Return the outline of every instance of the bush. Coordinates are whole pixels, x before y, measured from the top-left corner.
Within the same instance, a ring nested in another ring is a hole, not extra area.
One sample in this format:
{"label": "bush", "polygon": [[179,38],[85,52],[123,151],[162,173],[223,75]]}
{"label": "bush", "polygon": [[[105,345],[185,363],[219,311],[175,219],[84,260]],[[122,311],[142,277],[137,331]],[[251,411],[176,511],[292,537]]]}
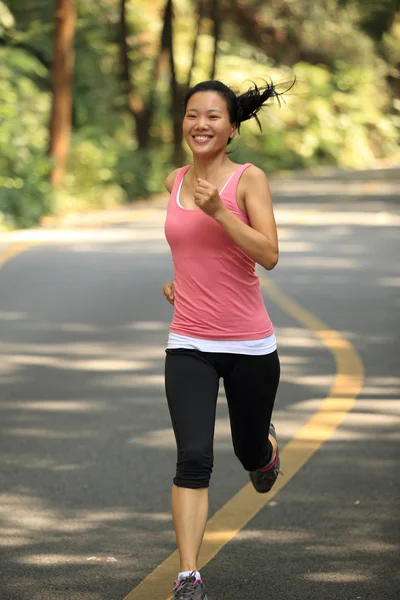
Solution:
{"label": "bush", "polygon": [[52,195],[49,177],[52,162],[46,157],[46,146],[47,132],[46,121],[49,109],[49,94],[41,91],[32,80],[30,75],[41,73],[42,68],[35,60],[16,50],[0,49],[0,84],[2,91],[0,105],[0,120],[2,124],[0,130],[0,221],[3,227],[28,227],[37,223],[41,216],[51,211]]}

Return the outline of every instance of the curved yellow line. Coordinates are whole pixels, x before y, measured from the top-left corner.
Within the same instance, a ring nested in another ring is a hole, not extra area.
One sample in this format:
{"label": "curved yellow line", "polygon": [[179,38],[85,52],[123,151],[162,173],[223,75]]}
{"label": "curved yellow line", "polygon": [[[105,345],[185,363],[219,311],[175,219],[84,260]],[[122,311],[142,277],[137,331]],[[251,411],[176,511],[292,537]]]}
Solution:
{"label": "curved yellow line", "polygon": [[[354,404],[363,386],[364,372],[362,361],[354,347],[337,332],[331,329],[311,313],[303,308],[285,294],[269,279],[260,278],[261,285],[266,295],[283,310],[312,332],[333,355],[336,365],[336,373],[329,394],[322,403],[319,409],[284,448],[281,454],[281,463],[285,476],[278,479],[273,489],[267,495],[257,494],[250,482],[245,486],[214,515],[208,522],[199,558],[199,569],[205,565],[280,491],[331,435]],[[175,551],[123,599],[126,600],[166,600],[170,598],[171,583],[179,570],[179,553]]]}
{"label": "curved yellow line", "polygon": [[[329,393],[322,403],[319,409],[284,448],[281,453],[281,463],[285,476],[279,478],[271,492],[267,495],[257,494],[250,483],[245,486],[220,509],[208,522],[199,558],[199,569],[210,562],[221,549],[280,491],[331,435],[354,405],[355,401],[363,386],[364,371],[361,359],[354,347],[337,332],[331,329],[320,320],[283,293],[271,280],[260,277],[260,283],[267,297],[305,328],[310,330],[333,355],[336,365],[336,373]],[[170,598],[171,583],[179,569],[179,556],[176,550],[123,599],[126,600],[166,600]],[[0,268],[4,263],[31,246],[34,242],[24,242],[13,245],[0,254]]]}
{"label": "curved yellow line", "polygon": [[35,242],[30,241],[28,242],[23,242],[12,244],[9,248],[4,251],[0,253],[0,267],[12,258],[28,249],[31,246],[35,244]]}

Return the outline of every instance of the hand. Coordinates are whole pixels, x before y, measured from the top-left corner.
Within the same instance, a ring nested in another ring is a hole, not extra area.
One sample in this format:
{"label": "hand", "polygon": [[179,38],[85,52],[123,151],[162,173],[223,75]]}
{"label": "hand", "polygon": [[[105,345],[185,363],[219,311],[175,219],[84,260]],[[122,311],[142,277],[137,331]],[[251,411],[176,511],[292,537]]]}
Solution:
{"label": "hand", "polygon": [[163,287],[163,291],[164,295],[169,303],[173,305],[174,305],[174,293],[175,289],[174,286],[174,282],[166,283]]}
{"label": "hand", "polygon": [[214,186],[206,180],[197,178],[197,184],[194,190],[194,198],[196,205],[208,215],[214,218],[216,217],[217,213],[224,209],[225,207],[220,198],[218,191],[215,186]]}

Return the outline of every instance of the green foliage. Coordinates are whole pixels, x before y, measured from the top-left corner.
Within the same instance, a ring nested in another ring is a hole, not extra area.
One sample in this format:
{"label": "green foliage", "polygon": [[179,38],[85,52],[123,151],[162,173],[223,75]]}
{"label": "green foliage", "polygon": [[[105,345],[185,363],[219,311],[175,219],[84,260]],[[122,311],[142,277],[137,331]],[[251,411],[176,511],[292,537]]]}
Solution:
{"label": "green foliage", "polygon": [[[245,122],[231,149],[233,159],[238,162],[249,161],[268,171],[283,169],[309,168],[321,165],[333,165],[356,168],[366,167],[379,158],[397,155],[399,131],[397,115],[391,113],[388,89],[384,78],[385,66],[378,62],[376,67],[354,68],[347,63],[338,61],[334,72],[323,66],[298,63],[289,74],[282,69],[273,68],[267,64],[254,66],[252,59],[233,57],[228,53],[220,59],[218,76],[223,80],[223,72],[231,73],[231,79],[225,82],[239,89],[247,88],[251,81],[243,85],[248,73],[253,72],[252,80],[261,84],[267,73],[274,82],[288,82],[295,73],[297,82],[284,99],[280,108],[277,103],[263,109],[259,115],[262,126],[262,133],[254,121]],[[285,90],[285,84],[281,84],[280,89]]]}
{"label": "green foliage", "polygon": [[38,90],[30,77],[42,68],[34,59],[17,50],[0,49],[0,86],[2,90],[0,105],[0,224],[4,227],[27,227],[37,223],[40,217],[51,210],[51,188],[48,182],[51,164],[46,156],[47,122],[50,100],[49,95]]}
{"label": "green foliage", "polygon": [[360,23],[363,30],[374,39],[378,41],[390,28],[393,22],[395,15],[399,10],[399,4],[398,0],[339,0],[339,4],[356,7],[360,15]]}
{"label": "green foliage", "polygon": [[[293,96],[289,96],[287,105],[283,107],[271,122],[266,122],[266,140],[263,145],[263,151],[267,157],[272,159],[276,168],[288,168],[281,156],[288,154],[291,158],[289,168],[298,167],[308,168],[320,165],[336,165],[344,167],[366,167],[378,158],[396,153],[398,135],[393,118],[389,115],[384,115],[386,92],[383,79],[371,68],[353,68],[344,63],[338,63],[336,73],[329,72],[326,68],[300,63],[294,68],[298,78],[297,89],[293,89]],[[274,140],[279,135],[280,141]],[[270,131],[272,141],[268,135]]]}
{"label": "green foliage", "polygon": [[[217,78],[241,90],[270,77],[275,82],[290,82],[296,73],[297,82],[280,108],[277,103],[261,112],[262,133],[253,120],[245,123],[229,150],[236,162],[250,161],[267,171],[334,165],[346,167],[366,167],[379,158],[398,156],[400,104],[387,82],[399,81],[400,17],[395,18],[396,0],[378,0],[374,2],[359,0],[277,0],[249,0],[239,3],[232,1],[232,10],[225,13],[218,53]],[[47,156],[51,102],[50,73],[55,0],[8,0],[7,6],[0,0],[0,214],[0,227],[30,227],[45,214],[110,206],[146,197],[164,190],[164,179],[172,169],[172,126],[170,120],[170,75],[165,69],[156,86],[156,104],[147,147],[139,147],[135,120],[128,105],[128,91],[121,81],[120,3],[115,0],[82,0],[77,3],[78,17],[76,28],[72,134],[67,173],[61,190],[54,194],[49,183],[51,163]],[[132,69],[130,87],[145,104],[154,86],[154,61],[159,51],[163,0],[142,4],[127,0],[129,58]],[[187,80],[196,23],[193,0],[175,0],[174,50],[177,79],[182,86]],[[205,17],[198,43],[198,52],[191,78],[192,84],[209,77],[213,46],[212,21]],[[271,27],[275,32],[273,47],[279,50],[271,57],[261,47],[261,38],[245,35],[239,19],[233,19],[234,11],[247,10],[260,32],[264,26],[267,40]]]}

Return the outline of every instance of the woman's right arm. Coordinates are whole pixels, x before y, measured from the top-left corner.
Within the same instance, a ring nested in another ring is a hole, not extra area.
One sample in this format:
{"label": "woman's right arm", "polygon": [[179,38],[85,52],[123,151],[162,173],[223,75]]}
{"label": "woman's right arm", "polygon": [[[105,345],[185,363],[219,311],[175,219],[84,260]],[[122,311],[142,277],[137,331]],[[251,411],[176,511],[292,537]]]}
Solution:
{"label": "woman's right arm", "polygon": [[165,181],[165,186],[168,192],[171,193],[174,182],[179,169],[176,169],[170,173],[167,177]]}
{"label": "woman's right arm", "polygon": [[[165,297],[170,304],[174,306],[174,283],[170,282],[163,286],[163,292]],[[177,173],[179,169],[176,169],[170,173],[167,177],[165,181],[165,186],[168,192],[171,193],[172,189]]]}
{"label": "woman's right arm", "polygon": [[174,299],[175,301],[174,294],[174,282],[166,283],[163,287],[163,291],[164,295],[168,302],[172,305],[174,305]]}

